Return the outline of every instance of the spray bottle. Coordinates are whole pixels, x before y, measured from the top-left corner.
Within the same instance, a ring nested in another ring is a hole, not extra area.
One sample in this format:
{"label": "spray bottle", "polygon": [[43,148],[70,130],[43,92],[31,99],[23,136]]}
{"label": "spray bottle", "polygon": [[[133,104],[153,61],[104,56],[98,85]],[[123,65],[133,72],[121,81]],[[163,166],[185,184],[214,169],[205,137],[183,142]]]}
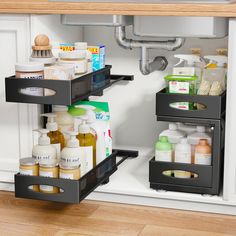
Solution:
{"label": "spray bottle", "polygon": [[41,114],[42,117],[48,117],[46,127],[50,132],[49,131],[48,136],[50,139],[50,143],[56,148],[57,152],[57,157],[59,161],[60,158],[60,153],[62,149],[63,149],[65,145],[65,141],[64,136],[58,129],[58,125],[55,120],[56,118],[56,114],[52,113],[47,113],[45,114]]}
{"label": "spray bottle", "polygon": [[[205,56],[204,58],[210,61],[208,65],[206,65],[206,69],[204,69],[203,74],[203,81],[206,81],[210,86],[209,95],[220,95],[226,88],[226,77],[227,73],[226,66],[228,61],[228,57],[224,55],[215,55],[211,56]],[[207,66],[215,63],[218,66],[215,68],[210,68]],[[200,89],[199,94],[202,94]]]}
{"label": "spray bottle", "polygon": [[[92,168],[96,166],[96,137],[91,133],[91,129],[89,125],[87,123],[88,117],[84,116],[80,117],[81,120],[82,118],[82,123],[79,127],[78,132],[79,130],[79,134],[75,137],[79,140],[80,144],[80,147],[82,147],[85,153],[86,163],[87,165],[86,172],[90,171]],[[83,174],[82,172],[81,174]]]}
{"label": "spray bottle", "polygon": [[[198,88],[201,81],[202,74],[202,70],[203,68],[200,63],[202,63],[201,58],[199,55],[193,54],[176,54],[178,55],[174,55],[174,57],[180,59],[178,63],[174,66],[173,70],[173,74],[176,75],[195,76],[199,77],[198,78],[196,82],[197,84],[197,88]],[[183,64],[184,65],[180,67],[181,64]]]}
{"label": "spray bottle", "polygon": [[38,140],[38,145],[36,145],[33,147],[32,154],[33,158],[34,158],[38,161],[40,165],[48,165],[55,164],[57,163],[56,148],[52,145],[50,143],[50,139],[48,136],[49,130],[45,129],[42,129],[38,130],[34,130],[40,133],[40,136]]}

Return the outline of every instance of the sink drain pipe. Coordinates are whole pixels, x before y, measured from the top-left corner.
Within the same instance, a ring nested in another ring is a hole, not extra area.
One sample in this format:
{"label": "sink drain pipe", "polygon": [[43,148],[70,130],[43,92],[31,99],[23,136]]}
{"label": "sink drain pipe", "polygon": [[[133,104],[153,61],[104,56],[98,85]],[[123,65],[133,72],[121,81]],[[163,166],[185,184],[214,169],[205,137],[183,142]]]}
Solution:
{"label": "sink drain pipe", "polygon": [[168,62],[166,58],[161,56],[157,56],[152,62],[149,61],[148,50],[149,49],[162,49],[170,51],[173,51],[181,47],[184,43],[184,39],[182,38],[177,38],[173,40],[163,41],[147,41],[139,40],[127,39],[126,37],[125,26],[117,26],[119,27],[115,27],[115,37],[118,44],[120,46],[126,49],[140,48],[141,57],[140,62],[140,70],[142,74],[147,75],[154,71],[163,71],[167,68]]}

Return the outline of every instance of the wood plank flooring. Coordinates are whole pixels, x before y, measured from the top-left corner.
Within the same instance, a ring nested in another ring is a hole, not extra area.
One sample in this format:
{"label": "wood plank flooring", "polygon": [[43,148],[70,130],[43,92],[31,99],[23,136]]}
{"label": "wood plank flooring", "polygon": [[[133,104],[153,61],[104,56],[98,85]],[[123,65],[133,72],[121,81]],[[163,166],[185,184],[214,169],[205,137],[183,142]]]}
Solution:
{"label": "wood plank flooring", "polygon": [[13,193],[5,192],[0,192],[0,236],[119,236],[117,235],[126,236],[225,236],[236,235],[236,216],[231,216],[215,214],[210,214],[166,209],[149,207],[89,201],[85,201],[78,205],[71,205],[23,199],[16,199]]}

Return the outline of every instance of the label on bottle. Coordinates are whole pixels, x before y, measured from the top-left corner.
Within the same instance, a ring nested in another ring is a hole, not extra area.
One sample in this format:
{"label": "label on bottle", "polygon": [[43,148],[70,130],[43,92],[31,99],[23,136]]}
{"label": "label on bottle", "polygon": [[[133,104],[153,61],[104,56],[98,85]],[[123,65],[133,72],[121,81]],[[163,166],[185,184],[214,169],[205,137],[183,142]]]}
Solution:
{"label": "label on bottle", "polygon": [[189,102],[174,102],[176,103],[172,103],[171,102],[170,107],[173,108],[181,110],[189,110]]}
{"label": "label on bottle", "polygon": [[172,152],[171,150],[167,151],[157,150],[155,152],[155,159],[156,161],[171,162],[172,160]]}
{"label": "label on bottle", "polygon": [[23,175],[27,175],[32,176],[33,174],[33,170],[20,169],[20,174]]}
{"label": "label on bottle", "polygon": [[179,178],[191,178],[191,172],[178,170],[175,170],[174,173],[174,177]]}
{"label": "label on bottle", "polygon": [[205,154],[199,153],[195,153],[195,164],[206,165],[211,165],[211,154]]}
{"label": "label on bottle", "polygon": [[56,153],[58,161],[60,158],[61,148],[61,144],[59,143],[55,144],[51,144],[56,148]]}
{"label": "label on bottle", "polygon": [[73,180],[74,179],[74,175],[73,174],[60,172],[60,178],[68,179],[72,179]]}
{"label": "label on bottle", "polygon": [[176,93],[185,94],[189,94],[190,86],[189,87],[189,82],[183,82],[173,81],[169,81],[169,93]]}
{"label": "label on bottle", "polygon": [[175,162],[178,163],[187,163],[191,164],[191,152],[177,151],[175,151]]}
{"label": "label on bottle", "polygon": [[[53,190],[53,186],[44,185],[40,185],[40,190],[47,192],[52,192]],[[51,177],[52,179],[53,175],[53,172],[45,171],[40,171],[39,174],[39,176],[46,177]]]}
{"label": "label on bottle", "polygon": [[[89,146],[85,147],[81,147],[83,148],[85,153],[86,167],[85,166],[86,173],[90,171],[92,168],[93,170],[93,148],[92,146]],[[82,167],[82,162],[81,165]]]}

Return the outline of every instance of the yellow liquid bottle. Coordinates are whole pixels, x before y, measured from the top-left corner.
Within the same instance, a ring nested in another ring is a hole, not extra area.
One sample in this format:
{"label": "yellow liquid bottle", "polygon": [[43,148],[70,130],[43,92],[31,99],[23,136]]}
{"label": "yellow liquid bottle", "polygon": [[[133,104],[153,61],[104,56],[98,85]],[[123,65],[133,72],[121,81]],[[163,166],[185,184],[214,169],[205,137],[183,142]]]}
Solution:
{"label": "yellow liquid bottle", "polygon": [[90,128],[88,124],[86,124],[86,120],[84,120],[82,124],[79,127],[79,134],[76,136],[80,143],[80,148],[81,146],[84,150],[85,154],[85,160],[81,160],[81,175],[83,175],[89,171],[94,167],[96,166],[96,137],[91,133],[90,132]]}
{"label": "yellow liquid bottle", "polygon": [[56,114],[51,113],[48,113],[40,115],[48,118],[48,123],[46,124],[46,128],[50,131],[48,134],[49,139],[50,137],[50,144],[51,144],[56,147],[57,153],[57,158],[59,161],[60,157],[60,153],[65,146],[65,139],[63,133],[58,130],[58,126],[56,122],[55,123]]}

